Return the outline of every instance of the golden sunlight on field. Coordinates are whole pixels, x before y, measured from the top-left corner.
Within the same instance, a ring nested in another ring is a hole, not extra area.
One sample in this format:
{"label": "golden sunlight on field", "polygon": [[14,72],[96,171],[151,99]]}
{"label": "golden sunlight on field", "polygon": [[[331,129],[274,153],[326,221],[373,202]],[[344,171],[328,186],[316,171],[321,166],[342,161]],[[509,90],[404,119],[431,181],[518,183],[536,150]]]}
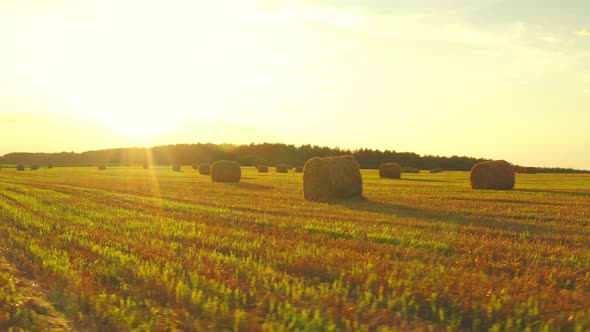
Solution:
{"label": "golden sunlight on field", "polygon": [[242,167],[240,183],[213,182],[210,176],[186,166],[174,171],[167,167],[129,165],[121,167],[110,166],[101,172],[95,168],[63,167],[21,171],[4,168],[0,175],[0,330],[10,327],[37,330],[52,328],[84,330],[284,331],[288,330],[319,331],[432,330],[436,331],[535,330],[587,331],[590,327],[590,230],[590,177],[586,174],[516,174],[516,189],[507,191],[471,190],[468,172],[403,173],[401,179],[380,179],[377,170],[362,170],[364,198],[328,204],[303,200],[302,173],[259,172],[252,167]]}
{"label": "golden sunlight on field", "polygon": [[423,1],[367,0],[0,0],[0,331],[279,331],[423,331],[436,332],[491,331],[590,331],[590,0],[439,0]]}

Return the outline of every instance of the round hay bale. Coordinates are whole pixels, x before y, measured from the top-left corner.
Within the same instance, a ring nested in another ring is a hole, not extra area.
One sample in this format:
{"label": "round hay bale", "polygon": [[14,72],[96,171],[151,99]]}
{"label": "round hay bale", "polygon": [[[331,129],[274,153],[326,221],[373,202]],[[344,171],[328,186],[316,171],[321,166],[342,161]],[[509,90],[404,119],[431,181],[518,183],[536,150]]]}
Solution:
{"label": "round hay bale", "polygon": [[102,164],[98,166],[98,170],[105,170],[107,169],[106,165]]}
{"label": "round hay bale", "polygon": [[16,170],[19,171],[24,171],[25,169],[24,165],[22,165],[18,164]]}
{"label": "round hay bale", "polygon": [[303,175],[304,198],[311,201],[328,202],[336,200],[362,196],[362,178],[358,161],[351,155],[337,157],[313,158],[305,163]]}
{"label": "round hay bale", "polygon": [[439,173],[443,171],[443,169],[441,168],[432,168],[434,169],[430,169],[430,173]]}
{"label": "round hay bale", "polygon": [[288,173],[289,169],[291,168],[290,165],[284,164],[279,164],[275,166],[277,174],[278,173]]}
{"label": "round hay bale", "polygon": [[192,169],[197,170],[199,169],[200,165],[198,164],[193,164],[192,167]]}
{"label": "round hay bale", "polygon": [[199,173],[199,174],[204,175],[210,175],[211,171],[211,165],[209,164],[200,164],[198,169]]}
{"label": "round hay bale", "polygon": [[237,161],[219,160],[214,163],[211,167],[210,174],[213,182],[239,182],[241,177],[241,170],[240,165]]}
{"label": "round hay bale", "polygon": [[472,189],[479,189],[506,190],[513,189],[515,184],[515,180],[514,167],[504,160],[498,160],[494,161],[489,161],[476,164],[471,168],[470,179]]}
{"label": "round hay bale", "polygon": [[400,179],[402,171],[401,167],[396,163],[394,162],[387,162],[389,163],[384,163],[380,165],[379,170],[379,174],[380,178],[396,179]]}
{"label": "round hay bale", "polygon": [[175,164],[173,165],[172,166],[172,171],[177,172],[181,172],[181,165],[179,164]]}
{"label": "round hay bale", "polygon": [[31,165],[30,169],[32,170],[36,170],[40,169],[40,166],[38,165]]}
{"label": "round hay bale", "polygon": [[295,172],[298,173],[302,173],[304,169],[304,167],[302,166],[296,166],[295,168]]}
{"label": "round hay bale", "polygon": [[258,165],[258,172],[261,173],[268,173],[269,169],[268,166],[264,165]]}

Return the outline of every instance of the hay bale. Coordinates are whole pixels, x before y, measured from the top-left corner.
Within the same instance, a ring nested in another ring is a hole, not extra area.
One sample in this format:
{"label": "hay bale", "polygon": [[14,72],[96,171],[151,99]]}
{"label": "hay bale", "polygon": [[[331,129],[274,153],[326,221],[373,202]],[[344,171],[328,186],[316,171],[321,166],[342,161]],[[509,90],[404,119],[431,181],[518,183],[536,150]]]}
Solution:
{"label": "hay bale", "polygon": [[36,165],[31,165],[30,169],[34,171],[35,170],[41,169],[40,168],[40,166],[35,164]]}
{"label": "hay bale", "polygon": [[304,168],[303,166],[295,166],[295,171],[296,173],[300,173],[303,172]]}
{"label": "hay bale", "polygon": [[200,164],[198,168],[199,174],[204,175],[210,175],[211,171],[211,165],[209,164]]}
{"label": "hay bale", "polygon": [[149,168],[149,164],[145,163],[142,165],[143,169],[148,169]]}
{"label": "hay bale", "polygon": [[199,169],[200,165],[198,164],[193,164],[192,167],[192,169],[197,170]]}
{"label": "hay bale", "polygon": [[241,170],[240,165],[237,161],[219,160],[214,163],[211,167],[210,174],[213,182],[239,182],[241,177]]}
{"label": "hay bale", "polygon": [[107,169],[106,165],[102,164],[98,166],[98,170],[105,170]]}
{"label": "hay bale", "polygon": [[288,173],[288,172],[291,167],[290,165],[284,164],[279,164],[275,166],[277,174],[278,173]]}
{"label": "hay bale", "polygon": [[258,165],[258,167],[257,168],[259,173],[268,173],[269,169],[268,166],[264,165]]}
{"label": "hay bale", "polygon": [[471,170],[470,179],[472,189],[482,189],[505,190],[514,189],[515,180],[514,167],[504,160],[497,160],[495,161],[489,161],[475,164]]}
{"label": "hay bale", "polygon": [[340,199],[358,197],[362,195],[362,178],[358,161],[351,155],[337,157],[313,158],[305,163],[303,176],[304,198],[311,201],[328,202]]}
{"label": "hay bale", "polygon": [[380,178],[397,179],[401,177],[402,170],[400,166],[396,163],[394,162],[387,162],[389,163],[384,163],[380,165],[379,170],[379,174]]}
{"label": "hay bale", "polygon": [[438,173],[443,172],[443,169],[441,168],[432,168],[434,169],[430,169],[430,173]]}
{"label": "hay bale", "polygon": [[417,168],[409,167],[402,167],[402,171],[400,172],[405,173],[418,173],[421,171]]}
{"label": "hay bale", "polygon": [[172,166],[172,171],[177,172],[181,172],[181,165],[179,164],[175,164],[173,165]]}
{"label": "hay bale", "polygon": [[16,170],[19,171],[24,171],[25,169],[24,165],[22,165],[18,164]]}

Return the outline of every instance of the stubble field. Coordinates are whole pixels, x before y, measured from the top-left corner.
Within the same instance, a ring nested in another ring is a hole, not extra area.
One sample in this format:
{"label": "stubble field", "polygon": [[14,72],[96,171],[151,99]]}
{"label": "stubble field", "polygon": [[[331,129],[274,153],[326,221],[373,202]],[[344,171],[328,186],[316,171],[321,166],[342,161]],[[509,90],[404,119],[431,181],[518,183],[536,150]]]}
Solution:
{"label": "stubble field", "polygon": [[303,200],[301,173],[259,174],[253,167],[243,167],[240,184],[216,183],[187,166],[180,172],[172,172],[169,167],[113,167],[101,172],[93,168],[58,168],[19,172],[9,168],[0,171],[0,330],[123,330],[180,331],[203,330],[276,331],[285,330],[334,331],[343,330],[537,330],[590,331],[590,175],[554,174],[517,174],[515,191],[472,191],[468,172],[402,174],[402,180],[380,180],[376,170],[362,170],[365,198],[328,205]]}

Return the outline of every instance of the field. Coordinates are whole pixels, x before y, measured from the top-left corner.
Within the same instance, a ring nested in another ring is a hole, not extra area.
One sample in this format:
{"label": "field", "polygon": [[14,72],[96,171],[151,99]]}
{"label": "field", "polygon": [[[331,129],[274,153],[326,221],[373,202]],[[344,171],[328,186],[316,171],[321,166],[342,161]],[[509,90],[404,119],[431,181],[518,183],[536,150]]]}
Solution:
{"label": "field", "polygon": [[376,170],[362,170],[365,198],[332,205],[303,201],[301,173],[256,173],[254,168],[244,166],[240,184],[214,183],[189,167],[174,173],[168,168],[114,167],[102,172],[92,168],[58,168],[19,172],[9,168],[0,170],[0,330],[128,330],[151,331],[198,330],[272,331],[393,330],[535,330],[590,331],[590,175],[538,174],[518,174],[515,191],[472,191],[467,172],[404,174],[402,180],[379,180]]}

